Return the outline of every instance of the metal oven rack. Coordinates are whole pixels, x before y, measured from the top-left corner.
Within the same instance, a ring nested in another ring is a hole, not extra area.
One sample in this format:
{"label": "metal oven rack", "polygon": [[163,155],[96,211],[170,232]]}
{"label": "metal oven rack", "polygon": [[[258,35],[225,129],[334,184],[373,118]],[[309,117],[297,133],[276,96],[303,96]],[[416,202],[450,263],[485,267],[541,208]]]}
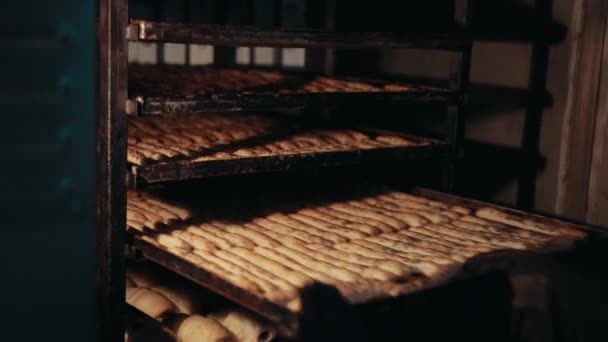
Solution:
{"label": "metal oven rack", "polygon": [[[132,246],[137,254],[162,266],[259,314],[275,324],[284,336],[291,337],[301,336],[304,317],[313,317],[320,316],[319,308],[330,309],[374,303],[387,303],[399,297],[421,292],[440,285],[477,277],[488,273],[506,270],[512,265],[516,265],[524,257],[567,251],[584,245],[601,237],[606,237],[606,232],[594,227],[582,225],[548,217],[536,215],[421,188],[413,187],[406,189],[409,193],[451,205],[457,205],[474,210],[482,208],[492,208],[525,220],[533,220],[544,225],[554,225],[584,232],[586,237],[579,240],[560,239],[546,245],[523,251],[500,250],[478,255],[466,261],[456,272],[452,272],[436,277],[417,276],[397,285],[390,295],[379,295],[370,300],[365,297],[350,303],[341,297],[331,285],[312,284],[310,288],[301,289],[301,294],[303,311],[295,312],[239,287],[233,283],[222,278],[221,275],[194,264],[164,249],[159,248],[145,239],[146,233],[131,231]],[[219,207],[231,207],[215,195],[214,200]],[[168,230],[174,224],[178,226],[193,222],[181,222],[169,223]],[[332,308],[325,307],[322,303],[332,302]],[[388,284],[378,283],[377,288]],[[243,202],[252,203],[251,198]],[[286,202],[279,199],[279,203]]]}
{"label": "metal oven rack", "polygon": [[[98,251],[100,296],[104,299],[99,310],[101,340],[117,340],[122,337],[123,326],[122,317],[124,298],[124,264],[126,188],[125,172],[128,168],[126,161],[127,114],[155,114],[168,110],[220,110],[321,107],[351,103],[377,102],[442,102],[447,108],[448,144],[437,144],[423,151],[413,151],[405,153],[442,157],[449,160],[445,168],[445,188],[453,187],[454,163],[463,134],[463,111],[465,107],[471,57],[472,40],[468,33],[470,5],[468,0],[455,0],[454,20],[459,30],[450,35],[438,35],[387,33],[339,33],[328,30],[261,29],[218,25],[188,25],[129,20],[127,0],[99,0],[99,72],[100,90],[98,135],[100,136],[98,150],[100,181],[98,187],[98,220],[99,230],[98,245],[105,246]],[[267,92],[255,94],[226,94],[219,96],[202,96],[194,99],[180,96],[148,97],[146,93],[129,92],[127,46],[128,40],[150,42],[204,43],[219,46],[255,46],[319,48],[342,47],[369,48],[417,48],[455,51],[459,52],[459,61],[450,76],[450,89],[415,88],[409,93],[395,93],[388,91],[375,93],[287,94],[278,97]],[[332,156],[329,161],[317,157],[311,164],[320,166],[369,159],[382,159],[390,155],[392,151],[383,151],[387,153],[367,156],[359,153]],[[288,169],[291,163],[258,162],[247,160],[260,171]],[[226,173],[220,170],[236,166],[225,164],[208,173],[205,165],[195,167],[198,177]],[[165,180],[159,170],[137,170],[140,174],[157,181]],[[292,163],[302,167],[309,166],[306,157]],[[142,251],[153,259],[151,252],[141,245]]]}
{"label": "metal oven rack", "polygon": [[[254,86],[240,90],[226,89],[214,89],[212,84],[208,85],[194,79],[196,74],[214,75],[214,78],[221,79],[224,71],[232,71],[236,69],[220,69],[211,67],[134,65],[130,68],[129,97],[128,108],[133,109],[132,115],[154,115],[190,112],[260,110],[279,109],[340,107],[345,108],[376,108],[389,105],[409,103],[436,103],[448,105],[457,105],[464,102],[465,98],[463,94],[454,90],[400,83],[390,83],[385,81],[349,78],[325,78],[331,81],[347,84],[354,82],[372,87],[375,91],[350,91],[346,89],[337,89],[333,91],[313,91],[301,89],[302,86],[315,81],[314,75],[300,72],[277,72],[273,74],[281,76],[281,80],[260,86]],[[391,90],[391,86],[404,88],[404,90]],[[158,82],[165,82],[163,89],[159,89]],[[174,75],[169,80],[163,75]],[[243,73],[248,69],[242,69]]]}
{"label": "metal oven rack", "polygon": [[349,165],[364,163],[374,163],[391,160],[405,161],[444,158],[450,155],[450,146],[445,142],[403,134],[398,134],[370,128],[360,128],[357,130],[371,136],[385,133],[405,138],[415,145],[377,148],[364,150],[355,149],[320,152],[309,152],[280,155],[199,161],[186,160],[180,159],[172,161],[140,165],[129,165],[129,183],[133,185],[195,179],[219,176],[234,175],[326,167]]}

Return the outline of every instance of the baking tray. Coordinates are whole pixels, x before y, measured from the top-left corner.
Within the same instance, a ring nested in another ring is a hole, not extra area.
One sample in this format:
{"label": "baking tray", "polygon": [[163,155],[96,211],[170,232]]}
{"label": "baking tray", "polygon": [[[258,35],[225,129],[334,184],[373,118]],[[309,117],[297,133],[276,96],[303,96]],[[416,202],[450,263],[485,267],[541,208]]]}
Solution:
{"label": "baking tray", "polygon": [[[221,80],[223,73],[235,71],[261,71],[261,69],[238,67],[227,69],[205,66],[155,65],[132,64],[129,67],[129,98],[132,105],[128,106],[130,114],[149,115],[167,115],[171,113],[285,109],[319,108],[338,107],[345,108],[372,109],[393,104],[414,103],[425,103],[458,104],[465,100],[464,94],[451,90],[426,86],[365,79],[324,77],[335,81],[356,82],[382,89],[388,86],[405,86],[408,90],[392,91],[388,90],[364,91],[311,91],[301,90],[302,86],[308,84],[320,75],[301,72],[272,72],[280,76],[280,81],[263,83],[263,85],[242,88],[237,90],[224,87],[216,87],[212,82],[202,83],[196,81],[197,77],[203,75]],[[281,91],[288,88],[289,92]]]}
{"label": "baking tray", "polygon": [[494,271],[505,271],[518,264],[526,257],[560,252],[576,248],[587,242],[606,237],[607,231],[600,228],[566,222],[562,220],[527,213],[507,208],[420,188],[412,188],[407,192],[447,203],[462,205],[472,209],[483,207],[495,208],[512,215],[546,224],[564,226],[588,233],[586,238],[570,243],[555,243],[549,247],[526,251],[500,250],[472,257],[455,270],[432,279],[421,276],[409,278],[404,283],[391,283],[391,291],[375,297],[370,301],[364,298],[348,302],[342,298],[336,289],[327,285],[316,284],[300,290],[303,306],[302,311],[294,312],[238,287],[216,275],[201,268],[144,240],[139,232],[131,232],[131,241],[136,253],[205,287],[265,317],[277,325],[283,336],[293,338],[300,336],[303,318],[315,317],[315,310],[346,310],[354,305],[382,302],[389,304],[393,300],[439,286],[449,284],[456,281],[474,278]]}
{"label": "baking tray", "polygon": [[207,25],[159,22],[133,19],[128,29],[128,39],[132,41],[151,42],[168,42],[190,44],[201,44],[236,47],[244,46],[323,48],[414,48],[462,51],[471,47],[472,43],[470,36],[463,32],[455,32],[448,34],[435,34],[423,33],[415,34],[388,32],[335,32],[320,30],[289,28],[265,28],[249,26]]}
{"label": "baking tray", "polygon": [[249,157],[230,159],[201,161],[195,162],[187,160],[175,160],[168,162],[161,162],[144,165],[130,165],[130,175],[131,179],[141,183],[153,183],[231,175],[286,171],[301,169],[319,168],[368,163],[378,163],[389,160],[408,160],[441,159],[450,155],[450,144],[441,141],[413,136],[407,134],[391,132],[368,128],[356,128],[357,131],[373,136],[383,134],[401,137],[418,144],[409,146],[401,146],[366,149],[352,149],[309,153],[287,154],[271,156]]}
{"label": "baking tray", "polygon": [[150,317],[136,308],[128,304],[125,304],[124,316],[125,328],[125,341],[134,342],[140,342],[144,341],[151,342],[177,342],[177,338],[174,333],[173,333],[166,328],[158,321]]}

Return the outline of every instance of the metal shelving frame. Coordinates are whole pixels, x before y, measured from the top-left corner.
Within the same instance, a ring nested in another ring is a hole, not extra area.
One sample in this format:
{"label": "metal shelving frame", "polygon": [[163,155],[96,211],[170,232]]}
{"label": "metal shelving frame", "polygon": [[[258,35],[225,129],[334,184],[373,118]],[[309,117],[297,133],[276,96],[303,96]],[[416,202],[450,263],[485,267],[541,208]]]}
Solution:
{"label": "metal shelving frame", "polygon": [[[453,90],[465,95],[465,101],[448,104],[448,119],[449,135],[447,140],[451,147],[451,153],[445,168],[444,187],[448,190],[453,189],[455,162],[463,135],[463,118],[465,109],[471,59],[471,40],[467,35],[470,22],[470,0],[455,0],[455,20],[461,29],[453,36],[429,36],[425,37],[399,34],[360,33],[354,34],[321,31],[280,29],[272,31],[222,26],[163,25],[155,23],[129,22],[128,9],[128,0],[98,0],[98,25],[99,107],[98,126],[98,216],[98,286],[99,300],[98,311],[99,341],[115,341],[124,339],[124,305],[126,221],[126,187],[127,113],[134,103],[127,101],[128,85],[128,50],[127,39],[162,41],[169,38],[175,41],[214,43],[219,46],[252,45],[264,46],[262,39],[270,40],[266,45],[283,47],[290,46],[338,47],[343,46],[368,48],[387,47],[411,47],[441,49],[460,52],[460,59],[454,66],[451,85]],[[324,69],[331,73],[333,60],[333,53],[324,53]],[[216,58],[231,55],[222,53],[221,49],[216,49]],[[359,37],[366,38],[357,43]]]}

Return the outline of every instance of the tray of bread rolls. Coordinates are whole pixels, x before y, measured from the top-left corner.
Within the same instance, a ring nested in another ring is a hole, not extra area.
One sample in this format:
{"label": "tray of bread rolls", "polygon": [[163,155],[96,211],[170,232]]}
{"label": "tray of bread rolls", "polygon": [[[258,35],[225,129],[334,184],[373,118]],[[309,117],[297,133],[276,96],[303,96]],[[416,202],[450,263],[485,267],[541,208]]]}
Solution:
{"label": "tray of bread rolls", "polygon": [[149,183],[172,180],[179,180],[224,175],[251,173],[380,161],[390,158],[409,159],[437,158],[448,153],[448,143],[398,133],[367,129],[318,128],[310,124],[299,124],[290,120],[256,114],[216,113],[195,113],[176,116],[135,117],[128,119],[128,159],[132,173],[139,179]]}
{"label": "tray of bread rolls", "polygon": [[443,103],[454,104],[463,101],[462,94],[447,89],[395,82],[350,78],[340,78],[302,73],[245,68],[220,68],[204,66],[154,65],[146,64],[130,64],[129,69],[129,98],[139,103],[139,115],[157,115],[171,113],[214,111],[262,110],[282,108],[313,108],[339,106],[344,107],[376,107],[383,105],[398,103]]}
{"label": "tray of bread rolls", "polygon": [[[132,191],[128,193],[127,221],[134,248],[145,257],[256,312],[277,325],[282,334],[297,337],[300,317],[319,303],[331,302],[328,297],[346,305],[356,305],[408,295],[464,277],[470,277],[482,272],[508,267],[509,261],[532,255],[566,250],[595,236],[597,232],[587,227],[422,189],[414,188],[404,192],[385,187],[374,186],[365,191],[340,188],[333,193],[326,187],[317,192],[313,187],[300,192],[292,189],[289,195],[263,193],[224,200],[209,193],[171,196],[155,193]],[[298,196],[288,200],[283,196]]]}
{"label": "tray of bread rolls", "polygon": [[147,262],[135,262],[127,265],[125,298],[133,318],[127,325],[127,341],[133,342],[142,341],[150,341],[145,336],[154,336],[158,340],[159,330],[163,332],[166,341],[195,342],[205,341],[214,342],[267,342],[278,341],[278,330],[272,323],[260,316],[228,301],[218,295],[199,286],[157,265]]}

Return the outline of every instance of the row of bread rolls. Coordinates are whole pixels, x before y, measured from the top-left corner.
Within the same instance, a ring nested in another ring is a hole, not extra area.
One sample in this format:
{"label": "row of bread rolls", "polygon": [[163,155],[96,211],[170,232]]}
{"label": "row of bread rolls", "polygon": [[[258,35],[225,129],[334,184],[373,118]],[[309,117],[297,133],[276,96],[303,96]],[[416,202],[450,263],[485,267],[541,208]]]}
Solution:
{"label": "row of bread rolls", "polygon": [[163,94],[171,94],[177,92],[185,94],[205,94],[221,92],[231,93],[236,92],[277,92],[281,93],[296,92],[379,92],[383,91],[396,92],[406,92],[417,88],[401,83],[373,84],[365,81],[352,79],[340,79],[323,76],[319,76],[309,79],[305,79],[274,71],[200,67],[185,67],[164,65],[142,65],[134,64],[130,66],[130,79],[134,90],[144,89],[153,83],[155,92]]}
{"label": "row of bread rolls", "polygon": [[276,329],[261,318],[245,310],[219,306],[215,303],[216,299],[211,296],[205,298],[205,292],[185,280],[168,276],[161,271],[149,265],[131,265],[127,273],[126,284],[126,302],[147,315],[159,321],[166,327],[173,331],[180,342],[269,342],[274,340],[277,335]]}
{"label": "row of bread rolls", "polygon": [[[290,127],[281,127],[278,121],[255,114],[230,115],[212,114],[184,114],[177,117],[129,118],[128,161],[139,166],[149,162],[170,160],[172,158],[186,158],[197,161],[220,160],[249,157],[273,156],[289,154],[364,149],[399,147],[424,144],[393,135],[372,136],[359,131],[344,129],[309,129],[302,131],[291,131]],[[254,144],[252,139],[262,139]],[[250,143],[238,146],[244,142]],[[267,139],[274,135],[274,139]]]}

